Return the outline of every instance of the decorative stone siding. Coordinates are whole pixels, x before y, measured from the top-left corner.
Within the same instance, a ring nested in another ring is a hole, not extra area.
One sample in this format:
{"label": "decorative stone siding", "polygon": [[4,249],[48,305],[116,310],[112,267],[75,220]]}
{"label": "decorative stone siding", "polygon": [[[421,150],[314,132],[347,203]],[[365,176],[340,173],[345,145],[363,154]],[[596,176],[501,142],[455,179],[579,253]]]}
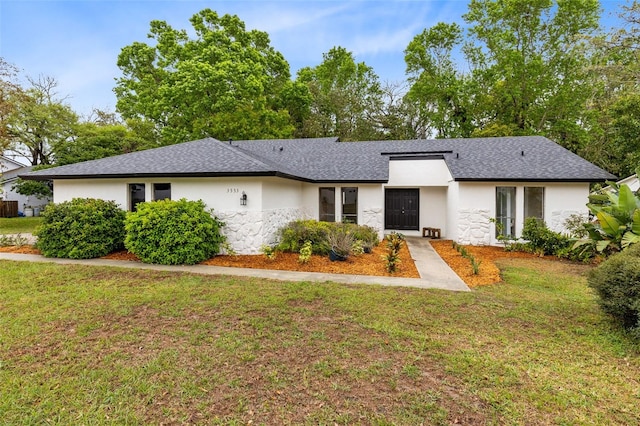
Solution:
{"label": "decorative stone siding", "polygon": [[365,208],[363,210],[362,225],[370,226],[378,231],[380,239],[382,238],[384,231],[384,216],[382,208],[374,207]]}
{"label": "decorative stone siding", "polygon": [[458,214],[458,235],[457,242],[461,244],[472,245],[490,245],[491,241],[490,213],[489,210],[477,209],[461,209]]}
{"label": "decorative stone siding", "polygon": [[263,237],[263,244],[271,245],[277,242],[278,235],[278,230],[290,222],[295,220],[309,218],[301,209],[274,209],[262,212],[264,225],[262,233]]}
{"label": "decorative stone siding", "polygon": [[223,234],[227,237],[227,241],[237,254],[257,254],[263,244],[273,244],[276,240],[277,233],[278,229],[293,220],[303,218],[304,214],[298,209],[276,209],[265,211],[233,211],[215,212],[216,216],[226,224],[223,230]]}
{"label": "decorative stone siding", "polygon": [[549,221],[547,221],[547,226],[552,230],[556,232],[564,233],[568,233],[568,231],[565,227],[565,221],[572,215],[577,215],[582,216],[584,220],[587,220],[588,216],[586,211],[568,210],[559,210],[557,211],[552,211],[551,217]]}

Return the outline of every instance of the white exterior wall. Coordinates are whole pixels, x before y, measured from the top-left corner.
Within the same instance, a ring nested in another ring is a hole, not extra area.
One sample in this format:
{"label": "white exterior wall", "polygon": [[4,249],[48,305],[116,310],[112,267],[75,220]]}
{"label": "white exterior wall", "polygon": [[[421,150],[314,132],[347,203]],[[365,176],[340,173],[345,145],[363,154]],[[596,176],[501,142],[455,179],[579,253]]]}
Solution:
{"label": "white exterior wall", "polygon": [[516,236],[521,235],[524,223],[524,187],[544,187],[544,221],[550,229],[557,232],[565,232],[564,221],[572,214],[587,215],[589,210],[585,207],[588,201],[589,183],[551,183],[495,182],[478,183],[466,182],[460,182],[457,215],[457,234],[454,239],[462,244],[484,245],[491,244],[499,244],[495,237],[495,225],[488,220],[496,217],[495,192],[497,186],[516,187]]}
{"label": "white exterior wall", "polygon": [[[453,179],[444,160],[426,159],[418,159],[414,160],[389,160],[389,182],[382,188],[398,188],[419,189],[419,231],[401,230],[403,234],[410,236],[422,236],[422,227],[429,227],[440,228],[442,238],[449,238],[450,229],[448,225],[450,221],[447,214],[449,210],[447,190]],[[382,212],[382,224],[384,227],[384,208]],[[384,190],[381,196],[382,204],[384,203]]]}
{"label": "white exterior wall", "polygon": [[[115,201],[124,211],[129,209],[129,183],[145,184],[145,200],[152,200],[153,190],[153,183],[171,183],[171,199],[203,200],[207,207],[214,210],[214,214],[225,223],[223,231],[233,249],[240,254],[258,254],[261,245],[272,243],[275,238],[275,231],[282,225],[290,221],[304,216],[300,191],[300,184],[279,179],[239,178],[159,178],[149,179],[99,179],[55,180],[54,202],[59,203],[78,197],[89,197]],[[240,206],[240,198],[244,191],[247,196],[247,206]]]}

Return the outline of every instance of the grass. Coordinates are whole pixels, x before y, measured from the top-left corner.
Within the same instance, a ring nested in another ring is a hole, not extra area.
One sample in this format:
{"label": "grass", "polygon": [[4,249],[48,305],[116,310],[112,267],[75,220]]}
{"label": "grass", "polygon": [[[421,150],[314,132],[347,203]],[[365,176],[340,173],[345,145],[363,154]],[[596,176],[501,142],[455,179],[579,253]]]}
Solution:
{"label": "grass", "polygon": [[171,423],[232,424],[434,424],[639,424],[640,348],[609,325],[586,286],[582,268],[541,260],[512,260],[504,264],[505,283],[463,294],[421,289],[273,281],[250,278],[213,277],[176,273],[0,261],[0,411],[4,424],[148,424]]}
{"label": "grass", "polygon": [[33,233],[36,227],[42,223],[42,217],[17,217],[15,218],[0,218],[0,235],[6,234],[29,233]]}

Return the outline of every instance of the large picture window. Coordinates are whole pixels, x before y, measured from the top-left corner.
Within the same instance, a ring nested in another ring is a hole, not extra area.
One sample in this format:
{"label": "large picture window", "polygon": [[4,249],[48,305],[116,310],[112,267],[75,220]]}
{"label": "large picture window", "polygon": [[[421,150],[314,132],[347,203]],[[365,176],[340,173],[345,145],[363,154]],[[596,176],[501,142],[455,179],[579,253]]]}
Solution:
{"label": "large picture window", "polygon": [[524,218],[533,217],[540,220],[544,220],[544,187],[524,187]]}
{"label": "large picture window", "polygon": [[335,188],[331,187],[323,187],[319,189],[319,220],[327,222],[335,222]]}
{"label": "large picture window", "polygon": [[153,185],[153,199],[157,201],[158,200],[171,199],[171,183],[157,183]]}
{"label": "large picture window", "polygon": [[516,201],[516,187],[496,187],[496,237],[502,235],[508,237],[515,237]]}
{"label": "large picture window", "polygon": [[353,223],[357,224],[357,214],[358,208],[357,204],[358,188],[356,187],[347,187],[342,189],[342,222],[346,222]]}

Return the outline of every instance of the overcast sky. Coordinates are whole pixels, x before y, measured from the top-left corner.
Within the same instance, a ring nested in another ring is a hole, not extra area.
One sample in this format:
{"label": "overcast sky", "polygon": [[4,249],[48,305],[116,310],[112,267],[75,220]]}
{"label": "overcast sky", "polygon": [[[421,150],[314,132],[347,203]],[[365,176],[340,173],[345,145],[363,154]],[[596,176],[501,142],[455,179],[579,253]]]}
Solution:
{"label": "overcast sky", "polygon": [[[87,114],[95,107],[108,110],[115,110],[114,80],[122,74],[115,64],[121,48],[137,41],[146,42],[150,20],[164,20],[174,28],[192,30],[188,19],[203,8],[210,8],[221,14],[236,14],[250,28],[268,32],[273,47],[282,53],[290,65],[292,77],[300,67],[316,65],[321,62],[323,53],[335,46],[341,46],[354,53],[357,61],[363,61],[373,68],[382,81],[400,81],[405,79],[404,50],[412,38],[424,29],[442,21],[463,23],[461,17],[466,11],[468,0],[438,1],[425,0],[385,1],[317,1],[229,0],[207,1],[178,0],[0,0],[0,56],[21,69],[25,74],[36,77],[41,74],[53,77],[59,81],[58,94],[68,97],[67,102],[79,114]],[[611,17],[626,1],[601,1],[605,26],[616,25]]]}

